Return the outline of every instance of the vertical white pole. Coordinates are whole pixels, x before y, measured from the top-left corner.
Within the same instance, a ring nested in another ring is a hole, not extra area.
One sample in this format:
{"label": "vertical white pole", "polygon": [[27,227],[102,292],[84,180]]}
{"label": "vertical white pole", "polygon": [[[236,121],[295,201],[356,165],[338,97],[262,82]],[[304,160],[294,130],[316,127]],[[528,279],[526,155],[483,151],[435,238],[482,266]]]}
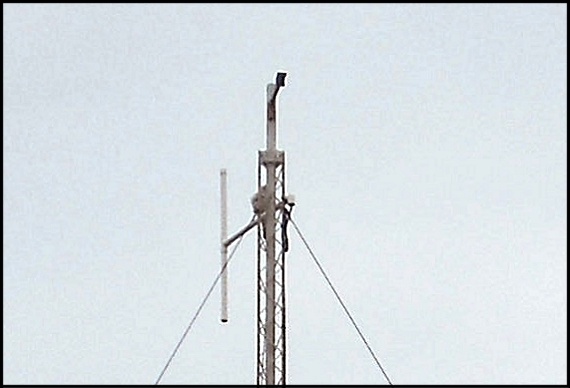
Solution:
{"label": "vertical white pole", "polygon": [[224,241],[227,240],[227,173],[225,169],[221,169],[220,173],[221,207],[221,264],[222,268],[221,287],[221,322],[225,324],[228,320],[228,308],[227,281],[228,277],[227,260],[227,248],[224,244]]}
{"label": "vertical white pole", "polygon": [[[276,181],[275,174],[276,168],[274,160],[271,160],[266,166],[266,184],[268,199],[268,203],[265,220],[266,240],[266,322],[265,330],[266,340],[265,346],[266,348],[266,385],[275,385],[275,247],[275,189]],[[276,103],[275,99],[277,90],[277,85],[273,84],[267,84],[267,153],[269,159],[274,159],[276,152]]]}

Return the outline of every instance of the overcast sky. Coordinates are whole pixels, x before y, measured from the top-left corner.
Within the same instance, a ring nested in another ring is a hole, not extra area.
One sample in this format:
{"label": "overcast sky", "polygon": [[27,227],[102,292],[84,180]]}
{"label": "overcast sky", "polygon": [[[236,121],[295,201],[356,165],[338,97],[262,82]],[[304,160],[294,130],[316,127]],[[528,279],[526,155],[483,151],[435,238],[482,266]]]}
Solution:
{"label": "overcast sky", "polygon": [[[280,69],[288,72],[287,85],[279,94],[278,147],[287,153],[287,190],[298,198],[292,215],[395,384],[567,384],[567,4],[467,5],[138,4],[3,4],[3,383],[8,384],[153,384],[219,270],[219,168],[228,168],[230,234],[245,225],[252,215],[249,199],[257,187],[257,150],[265,148],[265,89]],[[288,384],[385,384],[383,377],[292,228],[288,260]],[[256,295],[255,234],[245,238],[229,267],[229,324],[219,324],[219,288],[213,293],[164,377],[163,384],[250,384],[256,381]]]}

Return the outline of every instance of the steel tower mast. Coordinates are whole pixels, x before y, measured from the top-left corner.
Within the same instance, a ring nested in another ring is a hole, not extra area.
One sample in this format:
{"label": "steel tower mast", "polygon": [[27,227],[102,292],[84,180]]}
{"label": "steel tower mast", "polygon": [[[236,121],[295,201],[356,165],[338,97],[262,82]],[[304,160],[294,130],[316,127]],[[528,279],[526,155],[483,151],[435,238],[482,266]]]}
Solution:
{"label": "steel tower mast", "polygon": [[[226,169],[221,169],[222,227],[221,235],[222,247],[222,269],[227,265],[227,248],[235,241],[257,225],[257,385],[286,385],[286,363],[285,254],[288,250],[288,242],[286,230],[290,212],[294,204],[294,196],[286,196],[285,185],[285,153],[277,149],[276,128],[276,109],[277,95],[280,88],[285,86],[286,73],[278,72],[275,83],[267,84],[266,91],[267,100],[266,149],[258,151],[258,192],[251,198],[255,216],[252,221],[229,239],[227,238]],[[222,280],[222,305],[221,318],[222,322],[228,322],[227,305],[227,270],[224,270]],[[265,180],[262,172],[265,168]]]}
{"label": "steel tower mast", "polygon": [[[258,226],[258,242],[257,246],[258,266],[258,280],[257,297],[258,301],[257,360],[258,369],[257,384],[261,385],[265,384],[270,385],[285,384],[286,358],[285,333],[285,251],[283,237],[285,229],[283,229],[284,214],[280,214],[285,209],[279,209],[279,203],[285,199],[285,156],[283,151],[277,150],[276,133],[276,98],[280,87],[284,85],[285,73],[278,73],[276,83],[267,84],[266,151],[259,151],[258,158],[258,193],[265,191],[267,203],[265,218],[263,224]],[[265,167],[266,173],[265,185],[262,185],[262,166]]]}

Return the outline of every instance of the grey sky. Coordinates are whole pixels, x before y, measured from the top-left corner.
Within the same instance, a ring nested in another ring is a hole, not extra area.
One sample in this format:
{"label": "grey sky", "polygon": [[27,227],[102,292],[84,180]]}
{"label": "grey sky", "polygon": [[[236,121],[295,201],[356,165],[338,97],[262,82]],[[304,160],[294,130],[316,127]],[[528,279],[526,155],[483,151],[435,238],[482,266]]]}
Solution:
{"label": "grey sky", "polygon": [[[257,150],[265,147],[265,87],[279,69],[288,71],[287,85],[279,97],[278,146],[287,152],[288,191],[297,196],[295,219],[395,384],[567,384],[567,5],[460,5],[142,4],[50,5],[4,4],[3,9],[3,211],[3,380],[5,384],[152,384],[219,269],[219,168],[229,169],[229,231],[240,229],[251,217],[249,199],[256,187]],[[288,265],[288,382],[292,384],[384,384],[384,380],[293,230]],[[219,289],[213,294],[162,381],[166,384],[242,384],[255,383],[255,237],[246,237],[229,267],[230,324],[219,325]]]}

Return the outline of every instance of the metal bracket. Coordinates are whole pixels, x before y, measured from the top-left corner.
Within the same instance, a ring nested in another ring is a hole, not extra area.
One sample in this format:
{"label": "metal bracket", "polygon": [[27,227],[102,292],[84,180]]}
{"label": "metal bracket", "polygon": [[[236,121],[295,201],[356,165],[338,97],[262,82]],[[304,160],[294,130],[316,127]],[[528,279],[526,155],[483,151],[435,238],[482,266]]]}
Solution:
{"label": "metal bracket", "polygon": [[284,164],[284,151],[274,150],[275,151],[267,150],[265,151],[258,151],[259,153],[259,160],[262,165],[267,166],[268,164],[272,164],[276,166]]}

